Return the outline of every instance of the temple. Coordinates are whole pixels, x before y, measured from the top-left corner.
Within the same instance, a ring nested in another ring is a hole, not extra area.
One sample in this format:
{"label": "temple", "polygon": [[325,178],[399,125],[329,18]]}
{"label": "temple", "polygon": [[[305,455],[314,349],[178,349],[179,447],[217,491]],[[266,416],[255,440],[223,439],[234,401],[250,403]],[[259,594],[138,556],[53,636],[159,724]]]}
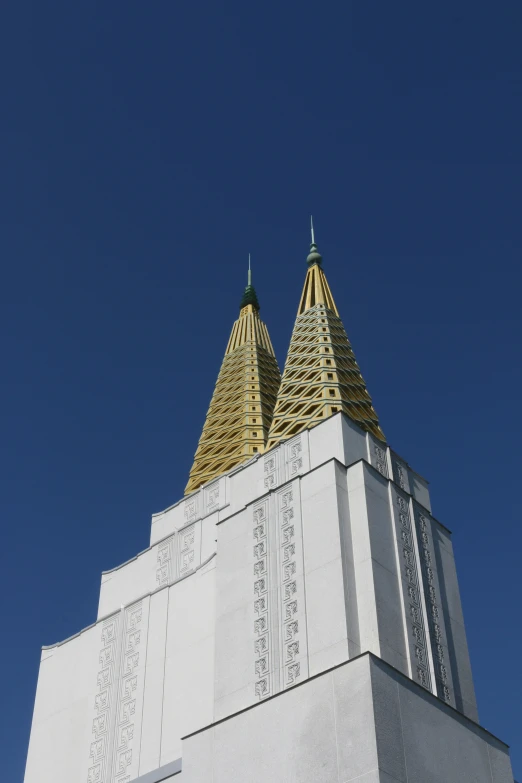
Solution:
{"label": "temple", "polygon": [[313,234],[304,286],[282,379],[250,277],[222,364],[184,497],[151,518],[150,546],[128,562],[102,574],[97,620],[68,639],[43,648],[24,783],[268,783],[513,783],[508,747],[479,724],[450,531],[432,513],[428,482],[386,440],[339,315]]}

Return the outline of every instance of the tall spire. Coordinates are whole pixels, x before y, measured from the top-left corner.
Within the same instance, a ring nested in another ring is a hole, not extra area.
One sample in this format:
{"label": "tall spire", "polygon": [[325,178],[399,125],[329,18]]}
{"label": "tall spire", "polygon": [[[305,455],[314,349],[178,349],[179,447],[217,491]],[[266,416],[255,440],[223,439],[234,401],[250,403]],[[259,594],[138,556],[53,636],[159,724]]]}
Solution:
{"label": "tall spire", "polygon": [[316,245],[313,224],[311,220],[311,246],[307,260],[308,268],[272,421],[267,446],[269,448],[336,413],[342,411],[352,418],[358,425],[384,441],[384,436],[336,306],[322,267],[322,257]]}
{"label": "tall spire", "polygon": [[266,325],[259,318],[260,307],[252,281],[250,255],[247,283],[241,302],[239,318],[234,323],[197,449],[185,492],[188,493],[265,449],[280,380],[280,374]]}

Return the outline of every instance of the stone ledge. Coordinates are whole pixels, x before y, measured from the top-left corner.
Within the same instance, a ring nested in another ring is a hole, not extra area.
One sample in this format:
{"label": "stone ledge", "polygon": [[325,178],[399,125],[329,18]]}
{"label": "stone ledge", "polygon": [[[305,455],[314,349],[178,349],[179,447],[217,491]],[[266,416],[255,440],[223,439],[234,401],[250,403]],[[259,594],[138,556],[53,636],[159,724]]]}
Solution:
{"label": "stone ledge", "polygon": [[361,654],[318,673],[298,683],[268,697],[220,719],[180,738],[185,740],[269,702],[305,686],[312,681],[324,676],[343,667],[349,667],[352,663],[365,657],[394,676],[399,677],[406,687],[410,688],[430,700],[436,705],[447,710],[460,720],[474,729],[484,733],[509,750],[509,745],[501,740],[497,736],[438,697],[408,677],[393,666],[369,651],[365,651]]}
{"label": "stone ledge", "polygon": [[182,772],[182,760],[178,759],[149,772],[135,779],[133,783],[160,783],[168,778]]}

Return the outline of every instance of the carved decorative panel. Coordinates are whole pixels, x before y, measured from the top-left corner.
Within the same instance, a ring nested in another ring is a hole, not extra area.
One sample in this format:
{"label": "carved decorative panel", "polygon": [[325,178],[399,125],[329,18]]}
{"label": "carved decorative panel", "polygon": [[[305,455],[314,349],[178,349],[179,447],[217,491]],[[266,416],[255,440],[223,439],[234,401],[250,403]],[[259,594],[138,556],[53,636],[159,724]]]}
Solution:
{"label": "carved decorative panel", "polygon": [[179,532],[179,568],[178,570],[180,577],[191,571],[198,564],[195,560],[196,526],[194,525],[181,529]]}
{"label": "carved decorative panel", "polygon": [[87,774],[87,783],[108,783],[110,779],[112,756],[112,737],[111,728],[113,724],[116,700],[115,695],[118,685],[120,646],[120,618],[119,614],[104,621],[101,626],[99,662],[99,669],[97,677],[97,690],[94,701],[94,715],[92,723],[92,729],[93,740],[90,745],[89,760],[89,766]]}
{"label": "carved decorative panel", "polygon": [[158,587],[162,587],[171,583],[175,577],[174,570],[174,556],[173,558],[175,536],[172,536],[157,545],[156,570],[156,582]]}
{"label": "carved decorative panel", "polygon": [[[128,771],[133,767],[133,771],[137,772],[137,755],[140,746],[135,743],[135,728],[137,693],[138,689],[143,689],[142,675],[137,672],[140,667],[140,658],[145,657],[145,652],[142,601],[124,610],[123,638],[122,647],[122,664],[118,694],[118,703],[116,713],[115,740],[115,772],[112,780],[116,783],[122,783]],[[141,668],[145,665],[142,659]]]}
{"label": "carved decorative panel", "polygon": [[264,487],[269,490],[276,487],[279,483],[279,470],[280,449],[278,448],[273,450],[264,457]]}
{"label": "carved decorative panel", "polygon": [[271,640],[271,622],[269,583],[269,539],[268,535],[269,515],[269,504],[266,500],[253,506],[253,596],[254,660],[255,683],[254,688],[255,696],[260,700],[272,694]]}
{"label": "carved decorative panel", "polygon": [[[298,485],[294,483],[276,494],[278,526],[278,561],[280,593],[280,641],[282,676],[282,688],[288,687],[306,677],[308,672],[305,604],[303,568],[302,531],[298,492]],[[296,450],[297,459],[299,459],[300,450]]]}
{"label": "carved decorative panel", "polygon": [[406,623],[408,631],[408,645],[411,665],[412,677],[427,689],[431,691],[431,681],[430,666],[428,654],[424,614],[421,596],[421,583],[411,520],[410,500],[394,489],[393,494],[396,518],[397,522],[396,526],[397,542],[402,579],[403,592],[406,615]]}
{"label": "carved decorative panel", "polygon": [[431,647],[436,679],[437,695],[448,703],[454,706],[454,701],[450,665],[447,654],[447,644],[445,626],[440,597],[440,591],[431,534],[431,519],[417,508],[415,508],[415,518],[417,531],[427,613],[431,639]]}
{"label": "carved decorative panel", "polygon": [[184,505],[184,512],[185,522],[189,523],[196,520],[198,518],[199,506],[199,492],[190,497],[185,500]]}
{"label": "carved decorative panel", "polygon": [[217,481],[207,487],[204,491],[205,513],[208,514],[212,513],[217,510],[220,506],[220,483],[221,482]]}
{"label": "carved decorative panel", "polygon": [[288,442],[284,444],[287,468],[287,478],[291,479],[293,477],[303,470],[303,449],[302,436],[299,435]]}
{"label": "carved decorative panel", "polygon": [[[93,739],[90,745],[86,783],[126,783],[137,775],[139,756],[139,742],[138,729],[140,724],[141,702],[143,697],[146,632],[143,602],[140,601],[121,611],[118,615],[103,621],[101,628],[101,645],[92,726]],[[139,711],[137,707],[138,698],[140,706]]]}
{"label": "carved decorative panel", "polygon": [[392,459],[393,479],[398,486],[407,493],[411,494],[411,490],[409,478],[409,471],[407,466],[402,460],[398,459],[396,455],[392,453]]}
{"label": "carved decorative panel", "polygon": [[372,436],[368,435],[368,439],[370,455],[370,462],[381,474],[387,478],[389,477],[387,450],[386,444],[378,442],[372,438]]}

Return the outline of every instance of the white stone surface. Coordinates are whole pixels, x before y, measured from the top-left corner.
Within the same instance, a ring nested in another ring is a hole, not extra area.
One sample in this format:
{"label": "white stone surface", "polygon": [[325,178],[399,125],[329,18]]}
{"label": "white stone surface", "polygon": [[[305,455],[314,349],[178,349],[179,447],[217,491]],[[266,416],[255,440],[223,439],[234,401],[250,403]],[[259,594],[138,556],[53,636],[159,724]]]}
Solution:
{"label": "white stone surface", "polygon": [[65,643],[43,651],[25,779],[26,783],[85,781],[89,783],[122,783],[121,778],[131,780],[181,755],[181,735],[213,720],[214,598],[215,558],[185,579],[131,603]]}
{"label": "white stone surface", "polygon": [[66,644],[43,651],[34,711],[25,778],[25,783],[41,783],[46,780],[62,782],[87,779],[89,743],[93,738],[87,716],[90,715],[99,665],[99,634],[94,626]]}
{"label": "white stone surface", "polygon": [[168,626],[167,617],[167,612],[169,600],[169,589],[159,591],[151,597],[149,617],[147,653],[142,722],[142,737],[139,762],[139,771],[140,775],[155,769],[160,765],[161,756],[162,720],[164,693],[165,653],[167,630]]}
{"label": "white stone surface", "polygon": [[228,505],[229,483],[229,477],[226,475],[210,482],[199,490],[190,494],[167,509],[152,516],[151,527],[151,537],[150,542],[151,546],[172,534],[185,526],[214,514],[219,514],[219,511]]}
{"label": "white stone surface", "polygon": [[[216,618],[217,623],[216,646],[215,719],[219,719],[271,695],[309,675],[313,675],[364,651],[371,651],[452,704],[457,704],[453,681],[462,672],[465,697],[458,702],[471,716],[474,702],[464,658],[465,642],[456,626],[454,656],[448,645],[440,579],[432,538],[419,549],[415,514],[423,511],[430,524],[442,530],[423,507],[412,504],[412,496],[392,482],[399,458],[339,415],[310,431],[309,438],[310,470],[306,472],[307,450],[302,443],[292,456],[300,455],[296,469],[290,473],[283,445],[231,476],[230,505],[222,512],[218,530]],[[236,484],[246,498],[244,483],[249,470],[263,494],[232,514]],[[357,456],[363,449],[375,464],[359,459],[346,468],[336,458],[324,461],[329,449],[341,455]],[[415,475],[403,460],[402,485],[412,489]],[[429,612],[439,611],[441,619],[434,625]],[[290,493],[292,497],[284,514],[281,502]],[[451,581],[451,605],[459,610]],[[282,552],[292,552],[288,564],[282,558]],[[434,558],[428,571],[424,570],[426,558]],[[450,545],[446,540],[444,556],[449,557]],[[261,462],[264,466],[262,486],[259,479]],[[292,569],[292,579],[287,579],[287,567]],[[293,472],[299,479],[287,481]]]}
{"label": "white stone surface", "polygon": [[384,663],[367,654],[338,667],[193,735],[183,740],[183,768],[179,783],[228,783],[235,780],[245,783],[318,783],[344,783],[366,781],[384,783],[513,783],[507,747],[475,724]]}
{"label": "white stone surface", "polygon": [[184,525],[128,562],[102,574],[98,612],[98,619],[117,611],[121,606],[173,583],[197,569],[216,553],[216,524],[219,514],[215,512],[203,519]]}
{"label": "white stone surface", "polygon": [[357,426],[352,430],[350,424],[344,425],[356,434],[349,440],[351,447],[348,454],[348,462],[345,463],[345,440],[341,423],[344,417],[338,414],[327,419],[324,423],[309,430],[307,434],[309,439],[310,455],[310,467],[313,469],[334,458],[343,463],[347,464],[367,456],[366,441],[366,436]]}
{"label": "white stone surface", "polygon": [[181,756],[181,736],[211,721],[213,717],[214,647],[214,587],[215,569],[213,560],[207,570],[203,569],[170,589],[169,594],[167,637],[165,651],[165,667],[161,735],[162,739],[160,765],[173,761]]}
{"label": "white stone surface", "polygon": [[[226,733],[237,718],[225,722],[187,742],[184,751],[204,742],[198,775],[210,755],[227,769],[228,743],[234,742],[238,760],[243,758],[242,732],[253,731],[261,715],[269,714],[273,729],[258,749],[245,745],[263,770],[269,764],[266,741],[290,780],[326,779],[403,780],[400,758],[379,737],[396,732],[396,703],[389,694],[397,684],[388,671],[383,686],[384,712],[376,733],[367,715],[380,705],[369,697],[369,669],[361,658],[323,678],[311,680],[303,705],[293,686],[369,651],[425,688],[425,698],[403,694],[405,709],[420,714],[434,693],[472,719],[477,713],[450,533],[430,515],[427,484],[403,459],[340,414],[231,471],[152,518],[151,547],[127,563],[103,574],[97,624],[62,644],[43,651],[25,782],[126,783],[182,756],[181,736],[253,706],[235,739]],[[284,691],[304,722],[298,737],[276,695]],[[500,770],[493,783],[505,783],[505,753],[500,745],[491,755],[491,767]],[[322,746],[335,752],[335,765],[313,756]],[[303,758],[286,758],[293,742]],[[336,746],[336,731],[346,738]]]}
{"label": "white stone surface", "polygon": [[342,513],[342,495],[346,496],[346,485],[344,471],[336,462],[331,461],[310,473],[301,480],[301,494],[305,569],[306,577],[306,620],[308,631],[308,650],[310,658],[310,676],[349,658],[347,622],[342,558],[340,517]]}

